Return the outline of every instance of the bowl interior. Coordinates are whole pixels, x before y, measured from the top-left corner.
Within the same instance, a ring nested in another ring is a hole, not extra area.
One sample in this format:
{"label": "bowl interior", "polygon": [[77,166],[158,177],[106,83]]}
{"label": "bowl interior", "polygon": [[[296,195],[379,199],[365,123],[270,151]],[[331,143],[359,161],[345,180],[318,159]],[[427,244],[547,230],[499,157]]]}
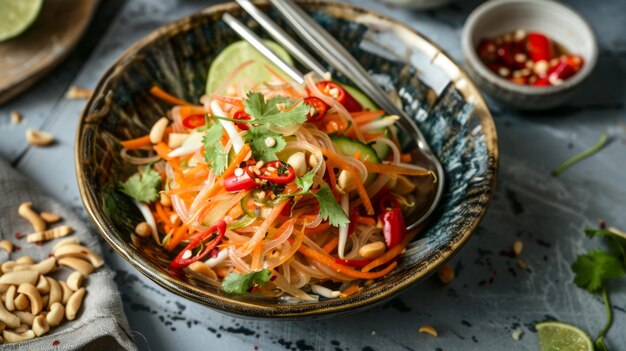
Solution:
{"label": "bowl interior", "polygon": [[[458,66],[430,42],[410,29],[387,18],[346,4],[304,2],[305,8],[355,55],[379,83],[399,98],[409,115],[413,116],[444,165],[446,172],[446,192],[440,208],[423,233],[402,258],[397,269],[385,278],[347,298],[297,304],[288,303],[283,299],[248,295],[240,297],[224,294],[214,282],[194,279],[184,273],[168,270],[171,255],[150,240],[131,240],[134,226],[142,219],[131,200],[117,190],[117,184],[136,170],[121,160],[119,141],[147,134],[152,124],[172,107],[154,98],[147,92],[151,86],[157,85],[179,97],[194,102],[203,94],[207,70],[213,58],[224,48],[239,38],[219,19],[225,10],[241,18],[261,35],[256,25],[234,4],[218,5],[159,29],[127,50],[105,74],[83,113],[76,145],[76,165],[80,191],[85,207],[103,236],[114,249],[142,273],[170,291],[228,313],[259,317],[293,317],[346,311],[371,305],[393,295],[429,274],[461,247],[481,219],[493,192],[497,166],[497,144],[493,121],[480,95]],[[282,24],[274,12],[265,7],[269,15]],[[411,140],[405,141],[410,149]]]}
{"label": "bowl interior", "polygon": [[[560,90],[568,86],[574,85],[583,80],[591,71],[595,65],[597,57],[597,45],[594,33],[587,22],[577,13],[571,9],[554,1],[534,0],[500,0],[498,1],[489,1],[478,8],[469,18],[465,28],[464,51],[471,64],[484,75],[494,78],[499,82],[506,83],[506,87],[513,87],[536,92],[555,90]],[[541,88],[524,86],[512,83],[499,77],[484,66],[478,57],[475,49],[482,38],[495,37],[507,32],[512,32],[522,28],[528,32],[537,31],[544,33],[571,53],[581,55],[585,61],[583,68],[575,76],[565,81],[563,85]]]}

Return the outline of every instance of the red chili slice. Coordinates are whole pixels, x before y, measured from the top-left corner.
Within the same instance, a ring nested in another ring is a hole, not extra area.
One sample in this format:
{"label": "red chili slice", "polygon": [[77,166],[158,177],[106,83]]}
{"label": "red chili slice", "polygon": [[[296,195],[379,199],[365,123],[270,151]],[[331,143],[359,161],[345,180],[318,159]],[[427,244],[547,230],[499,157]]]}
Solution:
{"label": "red chili slice", "polygon": [[538,61],[543,60],[549,61],[553,56],[552,43],[548,37],[543,34],[535,32],[530,32],[527,37],[527,51],[534,62]]}
{"label": "red chili slice", "polygon": [[254,176],[247,172],[242,170],[243,171],[241,176],[236,176],[235,173],[231,174],[224,179],[224,187],[226,191],[232,192],[236,192],[246,190],[251,190],[256,188],[257,184],[255,181]]}
{"label": "red chili slice", "polygon": [[[252,120],[251,116],[246,113],[246,112],[241,110],[237,110],[234,115],[232,119],[239,120]],[[235,123],[238,128],[242,130],[248,130],[251,126],[247,123],[242,123]]]}
{"label": "red chili slice", "polygon": [[406,227],[402,212],[400,208],[394,208],[387,211],[381,215],[381,220],[383,224],[383,234],[388,248],[392,248],[400,243],[404,237],[406,232]]}
{"label": "red chili slice", "polygon": [[330,81],[321,81],[316,84],[316,87],[324,94],[328,96],[333,98],[343,105],[349,112],[355,112],[362,111],[363,109],[359,102],[346,91],[340,84]]}
{"label": "red chili slice", "polygon": [[341,264],[350,266],[358,268],[362,268],[373,261],[372,259],[345,259],[335,258],[335,262]]}
{"label": "red chili slice", "polygon": [[319,121],[319,120],[323,119],[327,111],[329,106],[322,100],[316,97],[306,97],[303,102],[311,107],[310,111],[307,115],[307,120],[311,122]]}
{"label": "red chili slice", "polygon": [[572,76],[576,73],[576,69],[570,65],[568,61],[564,60],[560,60],[558,64],[550,69],[547,74],[549,83],[553,85],[556,85],[561,83]]}
{"label": "red chili slice", "polygon": [[[190,264],[202,259],[210,253],[222,240],[225,234],[226,226],[226,221],[220,220],[204,232],[199,235],[186,247],[178,254],[170,264],[170,267],[180,269],[187,267]],[[190,254],[193,249],[216,232],[217,232],[217,236],[209,243],[205,245],[203,251],[191,257],[183,258],[189,250]]]}
{"label": "red chili slice", "polygon": [[287,184],[295,180],[295,172],[293,168],[287,164],[279,160],[266,162],[260,170],[260,175],[258,175],[258,178],[272,182],[278,184]]}
{"label": "red chili slice", "polygon": [[182,122],[185,127],[190,129],[194,129],[199,127],[205,125],[206,121],[205,119],[205,115],[201,114],[197,114],[195,115],[191,115],[185,118],[184,118]]}

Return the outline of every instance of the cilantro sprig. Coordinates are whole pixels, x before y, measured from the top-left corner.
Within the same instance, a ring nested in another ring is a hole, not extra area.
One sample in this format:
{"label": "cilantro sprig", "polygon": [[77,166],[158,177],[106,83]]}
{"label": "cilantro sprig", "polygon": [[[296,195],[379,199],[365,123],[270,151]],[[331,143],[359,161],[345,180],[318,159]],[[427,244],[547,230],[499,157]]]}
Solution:
{"label": "cilantro sprig", "polygon": [[320,215],[323,221],[328,220],[332,226],[339,227],[344,227],[348,225],[350,221],[347,215],[336,200],[328,184],[325,184],[320,187],[316,193],[311,190],[315,173],[312,171],[309,172],[295,180],[296,185],[302,189],[299,192],[291,194],[285,194],[280,196],[287,197],[293,197],[303,195],[313,195],[318,201],[320,208]]}
{"label": "cilantro sprig", "polygon": [[261,269],[263,270],[243,274],[235,272],[230,272],[225,278],[222,283],[222,289],[229,293],[241,295],[248,291],[254,286],[261,286],[269,282],[272,274],[270,270],[266,269]]}
{"label": "cilantro sprig", "polygon": [[[288,98],[280,96],[274,97],[266,102],[263,94],[256,92],[249,92],[243,102],[245,108],[245,112],[253,118],[253,120],[241,120],[245,123],[265,126],[270,129],[275,128],[283,128],[304,123],[307,119],[307,114],[310,108],[306,104],[300,103],[294,107],[292,102]],[[279,110],[280,105],[284,106],[283,111]]]}
{"label": "cilantro sprig", "polygon": [[133,175],[125,182],[120,182],[120,190],[137,201],[148,203],[155,201],[159,196],[159,191],[161,184],[161,176],[152,169],[152,165],[148,165],[145,169],[143,173]]}
{"label": "cilantro sprig", "polygon": [[626,275],[626,237],[622,236],[618,230],[592,229],[588,229],[585,231],[588,237],[603,237],[607,239],[610,250],[594,249],[583,255],[580,255],[572,265],[572,270],[575,275],[574,282],[579,288],[584,289],[593,294],[600,293],[605,306],[607,317],[607,321],[594,342],[596,350],[604,351],[608,351],[604,338],[611,326],[613,321],[612,308],[609,298],[607,280],[620,278]]}
{"label": "cilantro sprig", "polygon": [[[270,131],[266,126],[258,126],[248,130],[244,135],[244,139],[250,146],[254,159],[258,161],[263,160],[261,161],[268,162],[278,159],[276,154],[284,149],[286,145],[286,142],[281,134]],[[268,147],[265,141],[268,138],[273,138],[275,142],[273,147]]]}
{"label": "cilantro sprig", "polygon": [[[222,175],[228,164],[228,155],[224,150],[221,141],[224,131],[222,125],[215,121],[207,130],[203,138],[204,152],[204,157],[209,166],[213,170],[216,175]],[[209,126],[208,118],[206,125]]]}

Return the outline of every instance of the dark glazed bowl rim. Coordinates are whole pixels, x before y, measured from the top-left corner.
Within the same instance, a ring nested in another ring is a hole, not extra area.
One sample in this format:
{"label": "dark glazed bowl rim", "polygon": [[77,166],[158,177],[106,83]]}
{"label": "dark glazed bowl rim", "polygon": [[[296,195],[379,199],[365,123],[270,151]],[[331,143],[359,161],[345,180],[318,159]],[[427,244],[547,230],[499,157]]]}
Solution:
{"label": "dark glazed bowl rim", "polygon": [[188,29],[190,23],[196,18],[236,9],[238,6],[234,2],[215,5],[163,26],[154,31],[131,46],[109,67],[98,83],[82,114],[78,125],[75,149],[75,165],[80,195],[89,216],[108,244],[137,270],[162,287],[175,294],[226,313],[242,317],[293,319],[310,316],[318,316],[350,312],[380,303],[406,289],[435,271],[465,244],[482,219],[495,189],[498,165],[498,150],[495,126],[490,113],[482,97],[466,73],[444,51],[422,35],[406,25],[373,11],[350,4],[305,0],[302,4],[341,11],[343,19],[352,14],[367,14],[392,24],[398,28],[422,40],[429,50],[436,52],[432,61],[449,76],[455,86],[465,99],[471,99],[474,105],[474,113],[478,116],[485,135],[485,141],[488,153],[488,168],[485,173],[490,185],[485,204],[480,210],[475,219],[452,245],[418,269],[412,271],[396,284],[381,284],[377,287],[369,289],[359,296],[352,295],[346,298],[306,304],[287,304],[261,305],[233,298],[224,293],[212,294],[201,288],[187,283],[163,272],[155,265],[140,255],[135,254],[129,240],[125,241],[109,233],[117,231],[109,222],[93,193],[88,187],[87,177],[83,167],[84,162],[82,150],[85,143],[85,128],[89,113],[97,97],[101,97],[108,87],[111,78],[143,48],[154,43],[163,36],[172,35]]}

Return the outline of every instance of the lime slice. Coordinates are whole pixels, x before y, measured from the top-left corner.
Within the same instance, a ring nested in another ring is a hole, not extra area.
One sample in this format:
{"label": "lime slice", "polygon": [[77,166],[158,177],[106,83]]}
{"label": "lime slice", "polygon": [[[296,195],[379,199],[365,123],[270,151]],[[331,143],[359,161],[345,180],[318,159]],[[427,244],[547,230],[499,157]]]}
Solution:
{"label": "lime slice", "polygon": [[593,344],[589,336],[581,329],[573,325],[561,322],[543,322],[537,324],[536,328],[538,331],[539,342],[541,351],[593,351]]}
{"label": "lime slice", "polygon": [[[246,83],[251,84],[272,81],[272,76],[264,66],[266,63],[276,72],[287,79],[287,75],[274,65],[248,43],[244,41],[238,41],[231,44],[227,47],[213,60],[208,73],[206,89],[207,94],[211,94],[221,87],[226,78],[239,66],[246,61],[253,60],[254,62],[241,70],[233,80],[232,83]],[[273,41],[265,40],[264,43],[273,51],[286,62],[293,65],[293,61],[287,52],[279,45]]]}
{"label": "lime slice", "polygon": [[42,6],[43,0],[0,0],[0,42],[1,42],[19,35],[23,32],[34,22],[38,15]]}

